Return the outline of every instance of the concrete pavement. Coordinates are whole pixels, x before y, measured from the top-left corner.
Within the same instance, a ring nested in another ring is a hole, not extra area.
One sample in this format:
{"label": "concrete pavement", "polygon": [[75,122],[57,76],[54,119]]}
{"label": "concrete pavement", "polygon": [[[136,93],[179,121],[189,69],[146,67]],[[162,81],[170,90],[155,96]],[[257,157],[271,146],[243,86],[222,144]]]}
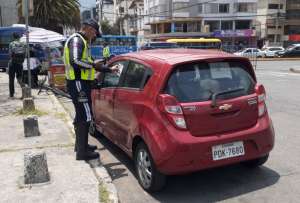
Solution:
{"label": "concrete pavement", "polygon": [[[101,202],[117,202],[117,199],[111,198],[110,193],[115,188],[107,188],[105,184],[103,186],[103,178],[108,178],[99,161],[94,161],[90,163],[75,160],[74,145],[74,141],[70,126],[66,125],[68,116],[63,109],[49,92],[38,95],[36,90],[33,90],[34,101],[37,110],[39,127],[42,136],[26,138],[24,136],[23,120],[24,116],[19,114],[22,107],[22,100],[8,98],[8,75],[4,73],[0,73],[0,167],[0,192],[1,202]],[[24,175],[24,154],[27,152],[39,152],[42,151],[46,152],[48,167],[50,174],[51,181],[45,184],[29,185],[23,185],[22,178]],[[21,92],[19,87],[16,83],[16,98],[21,97]]]}

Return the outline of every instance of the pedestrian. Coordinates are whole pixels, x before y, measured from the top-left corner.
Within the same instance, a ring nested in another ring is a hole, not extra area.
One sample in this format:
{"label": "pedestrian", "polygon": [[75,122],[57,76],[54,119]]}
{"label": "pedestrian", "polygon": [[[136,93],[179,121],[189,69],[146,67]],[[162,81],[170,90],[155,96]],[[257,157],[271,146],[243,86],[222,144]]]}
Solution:
{"label": "pedestrian", "polygon": [[103,53],[102,53],[104,61],[104,65],[105,64],[110,60],[111,53],[110,55],[110,49],[107,42],[104,42],[103,47]]}
{"label": "pedestrian", "polygon": [[14,85],[15,78],[17,78],[17,80],[20,86],[23,87],[24,85],[22,82],[22,77],[23,65],[22,67],[23,61],[24,63],[26,49],[25,48],[25,44],[19,41],[21,37],[17,32],[13,33],[13,39],[14,39],[9,45],[9,54],[10,58],[8,66],[9,82],[9,88],[10,98],[14,97],[15,90]]}
{"label": "pedestrian", "polygon": [[[32,86],[33,88],[37,88],[38,86],[38,76],[39,70],[41,66],[41,62],[39,60],[36,56],[34,51],[31,50],[30,52],[30,56],[29,60],[31,75]],[[28,85],[28,77],[27,70],[28,72],[27,63],[27,59],[26,57],[23,63],[23,81],[24,85],[26,82]]]}
{"label": "pedestrian", "polygon": [[115,66],[111,68],[106,67],[100,62],[95,63],[90,55],[89,44],[97,38],[95,37],[101,37],[98,24],[94,19],[89,19],[83,23],[79,32],[72,34],[67,40],[64,47],[64,60],[66,75],[67,89],[70,95],[75,108],[74,126],[76,137],[75,143],[76,159],[79,160],[88,160],[98,158],[99,154],[95,152],[96,146],[90,145],[88,143],[88,136],[90,124],[93,118],[91,108],[91,87],[92,83],[95,79],[95,71],[104,72],[118,72],[118,68]]}

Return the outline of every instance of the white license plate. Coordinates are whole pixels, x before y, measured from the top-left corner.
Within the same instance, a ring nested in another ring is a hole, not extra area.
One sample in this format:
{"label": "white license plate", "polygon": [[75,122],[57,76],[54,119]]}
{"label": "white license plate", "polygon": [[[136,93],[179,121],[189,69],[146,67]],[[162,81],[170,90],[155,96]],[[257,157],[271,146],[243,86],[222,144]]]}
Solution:
{"label": "white license plate", "polygon": [[213,159],[214,161],[234,157],[241,156],[245,154],[243,142],[242,141],[238,141],[236,142],[229,143],[218,145],[216,145],[212,147],[212,153]]}

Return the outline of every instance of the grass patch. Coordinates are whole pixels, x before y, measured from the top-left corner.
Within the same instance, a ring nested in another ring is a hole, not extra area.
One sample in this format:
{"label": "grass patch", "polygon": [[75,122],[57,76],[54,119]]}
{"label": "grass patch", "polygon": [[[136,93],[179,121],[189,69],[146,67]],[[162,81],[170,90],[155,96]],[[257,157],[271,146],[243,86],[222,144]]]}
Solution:
{"label": "grass patch", "polygon": [[13,114],[18,115],[35,115],[40,117],[41,116],[48,115],[48,112],[46,112],[36,109],[32,111],[28,111],[23,109],[23,108],[19,109]]}
{"label": "grass patch", "polygon": [[99,197],[100,197],[99,199],[100,203],[110,203],[109,197],[109,193],[106,189],[102,183],[99,183]]}

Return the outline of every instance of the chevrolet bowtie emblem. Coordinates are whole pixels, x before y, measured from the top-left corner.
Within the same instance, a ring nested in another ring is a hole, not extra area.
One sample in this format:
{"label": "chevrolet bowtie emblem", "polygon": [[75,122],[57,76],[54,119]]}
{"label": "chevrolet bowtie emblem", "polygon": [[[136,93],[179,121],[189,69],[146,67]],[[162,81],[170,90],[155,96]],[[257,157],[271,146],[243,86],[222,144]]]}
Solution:
{"label": "chevrolet bowtie emblem", "polygon": [[221,110],[225,110],[226,111],[232,108],[232,105],[230,104],[225,104],[221,106],[219,106],[220,111]]}

